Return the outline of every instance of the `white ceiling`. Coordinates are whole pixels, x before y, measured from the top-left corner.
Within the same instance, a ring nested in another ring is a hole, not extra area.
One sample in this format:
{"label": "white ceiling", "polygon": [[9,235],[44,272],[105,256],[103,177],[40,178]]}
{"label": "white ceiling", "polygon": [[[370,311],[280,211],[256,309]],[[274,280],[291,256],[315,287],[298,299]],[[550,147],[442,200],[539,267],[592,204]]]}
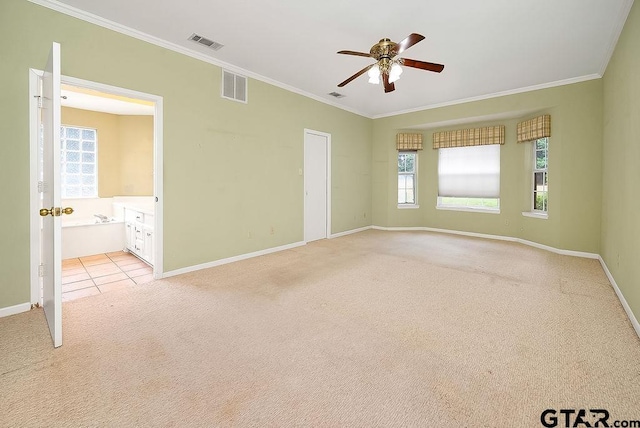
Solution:
{"label": "white ceiling", "polygon": [[[193,0],[187,3],[168,0],[63,0],[59,2],[31,0],[79,16],[76,8],[97,16],[88,17],[94,22],[113,27],[97,17],[134,29],[171,48],[188,50],[191,54],[243,73],[299,92],[369,117],[380,117],[396,113],[600,77],[604,72],[633,0],[407,0],[398,3],[376,0],[326,0],[322,1],[280,0],[248,1]],[[393,93],[385,94],[381,86],[368,84],[365,74],[341,89],[336,85],[372,62],[369,58],[335,54],[339,50],[367,51],[380,39],[386,37],[398,42],[412,32],[423,34],[427,38],[403,53],[402,57],[445,64],[442,74],[406,68]],[[187,40],[193,32],[225,45],[218,51],[214,51]],[[333,91],[345,94],[344,98],[336,99],[326,94]]]}

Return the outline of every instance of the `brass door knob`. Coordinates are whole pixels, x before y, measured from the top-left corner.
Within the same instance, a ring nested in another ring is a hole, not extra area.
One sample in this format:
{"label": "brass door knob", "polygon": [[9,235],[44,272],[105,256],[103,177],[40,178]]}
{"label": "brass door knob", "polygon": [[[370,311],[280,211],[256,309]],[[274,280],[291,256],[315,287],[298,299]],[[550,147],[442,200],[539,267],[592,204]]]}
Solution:
{"label": "brass door knob", "polygon": [[62,214],[70,215],[74,212],[73,208],[69,207],[64,208],[64,209],[57,207],[53,207],[50,209],[43,208],[39,210],[40,217],[41,216],[45,217],[48,215],[56,216],[60,216]]}
{"label": "brass door knob", "polygon": [[41,208],[39,212],[40,216],[46,217],[48,215],[53,215],[54,208],[52,207],[51,209]]}

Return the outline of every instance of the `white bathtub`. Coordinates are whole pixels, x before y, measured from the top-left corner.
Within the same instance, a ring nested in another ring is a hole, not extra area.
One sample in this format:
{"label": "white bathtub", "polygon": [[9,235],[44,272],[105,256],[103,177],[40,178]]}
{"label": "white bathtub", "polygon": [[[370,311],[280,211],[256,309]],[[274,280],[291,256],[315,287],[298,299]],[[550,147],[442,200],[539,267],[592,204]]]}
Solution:
{"label": "white bathtub", "polygon": [[80,219],[73,219],[62,222],[62,258],[64,259],[80,257],[123,250],[125,246],[125,236],[124,221],[120,219],[115,219],[107,223],[96,223],[96,218]]}

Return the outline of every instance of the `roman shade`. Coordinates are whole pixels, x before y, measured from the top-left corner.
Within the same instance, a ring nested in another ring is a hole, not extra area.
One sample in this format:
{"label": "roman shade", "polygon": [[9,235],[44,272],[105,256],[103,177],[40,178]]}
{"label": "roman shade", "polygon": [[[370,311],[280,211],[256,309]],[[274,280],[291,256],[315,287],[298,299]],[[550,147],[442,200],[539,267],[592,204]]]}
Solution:
{"label": "roman shade", "polygon": [[500,145],[483,145],[483,146],[446,148],[439,150],[438,175],[438,197],[479,198],[500,198]]}
{"label": "roman shade", "polygon": [[517,141],[518,143],[530,141],[546,137],[550,137],[551,122],[550,115],[543,115],[518,123],[517,128]]}
{"label": "roman shade", "polygon": [[437,132],[433,134],[433,149],[487,145],[498,144],[503,145],[505,142],[505,126],[492,126],[490,127],[485,127],[451,131]]}
{"label": "roman shade", "polygon": [[397,150],[401,151],[416,150],[423,150],[423,135],[416,133],[398,133],[396,139],[396,144]]}

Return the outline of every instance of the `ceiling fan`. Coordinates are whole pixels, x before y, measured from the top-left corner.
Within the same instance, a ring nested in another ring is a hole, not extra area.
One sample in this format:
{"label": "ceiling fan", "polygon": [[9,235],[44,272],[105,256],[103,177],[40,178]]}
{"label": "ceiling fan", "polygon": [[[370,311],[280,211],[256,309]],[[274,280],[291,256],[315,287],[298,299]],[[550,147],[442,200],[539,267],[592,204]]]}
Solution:
{"label": "ceiling fan", "polygon": [[342,87],[363,74],[368,73],[369,79],[369,83],[379,84],[382,76],[385,94],[395,90],[394,82],[399,79],[402,70],[401,65],[405,66],[439,73],[444,69],[444,65],[405,58],[397,58],[397,55],[426,38],[418,33],[412,33],[399,43],[396,43],[387,38],[382,39],[370,48],[370,53],[366,53],[346,50],[339,51],[338,54],[342,54],[369,57],[376,59],[376,63],[367,66],[339,84],[338,87]]}

